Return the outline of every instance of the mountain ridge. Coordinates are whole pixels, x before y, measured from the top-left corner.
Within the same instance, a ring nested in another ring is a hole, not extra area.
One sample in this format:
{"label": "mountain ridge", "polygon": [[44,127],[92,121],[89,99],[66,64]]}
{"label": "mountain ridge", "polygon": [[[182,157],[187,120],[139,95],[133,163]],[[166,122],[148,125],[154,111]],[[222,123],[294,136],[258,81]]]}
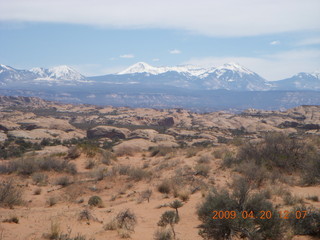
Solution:
{"label": "mountain ridge", "polygon": [[29,70],[20,70],[4,64],[0,64],[0,85],[27,84],[34,84],[51,85],[53,84],[64,85],[99,84],[97,83],[130,85],[135,84],[145,84],[156,88],[160,85],[164,86],[204,90],[217,90],[222,89],[236,91],[258,91],[281,90],[320,90],[320,72],[308,73],[304,72],[298,73],[288,78],[276,81],[269,81],[260,76],[260,75],[237,63],[232,62],[216,67],[203,67],[191,65],[166,66],[156,67],[144,62],[138,62],[117,73],[92,77],[83,75],[71,67],[64,65],[48,68],[35,67]]}

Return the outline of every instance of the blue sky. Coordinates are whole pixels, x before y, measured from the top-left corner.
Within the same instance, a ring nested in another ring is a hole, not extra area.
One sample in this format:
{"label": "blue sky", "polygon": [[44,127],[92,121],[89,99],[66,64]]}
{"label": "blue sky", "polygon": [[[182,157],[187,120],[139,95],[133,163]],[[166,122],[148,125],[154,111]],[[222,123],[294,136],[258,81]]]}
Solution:
{"label": "blue sky", "polygon": [[139,61],[143,61],[155,66],[191,64],[203,66],[215,66],[232,61],[236,62],[258,73],[267,80],[278,80],[302,71],[311,72],[320,69],[320,17],[319,13],[320,1],[310,0],[261,0],[191,1],[152,1],[142,0],[130,1],[126,0],[112,1],[93,0],[93,1],[76,0],[63,1],[13,0],[7,1],[1,0],[0,5],[0,63],[23,69],[35,67],[50,67],[58,65],[69,65],[85,75],[96,75],[117,72]]}

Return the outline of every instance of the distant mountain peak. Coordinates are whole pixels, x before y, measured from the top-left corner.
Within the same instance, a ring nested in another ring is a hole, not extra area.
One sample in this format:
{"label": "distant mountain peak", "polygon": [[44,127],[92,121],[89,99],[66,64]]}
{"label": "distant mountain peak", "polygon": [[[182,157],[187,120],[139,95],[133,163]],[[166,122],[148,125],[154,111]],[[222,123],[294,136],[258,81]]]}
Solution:
{"label": "distant mountain peak", "polygon": [[144,62],[139,62],[130,66],[126,69],[125,70],[118,73],[118,74],[122,75],[123,74],[128,74],[141,73],[145,73],[158,74],[159,72],[157,67],[154,67]]}
{"label": "distant mountain peak", "polygon": [[253,74],[255,73],[250,70],[244,67],[238,63],[234,62],[230,62],[228,63],[227,63],[223,65],[216,68],[217,69],[226,69],[239,72],[249,74]]}
{"label": "distant mountain peak", "polygon": [[11,67],[3,64],[0,64],[0,69],[5,70],[12,70],[10,71],[15,70]]}

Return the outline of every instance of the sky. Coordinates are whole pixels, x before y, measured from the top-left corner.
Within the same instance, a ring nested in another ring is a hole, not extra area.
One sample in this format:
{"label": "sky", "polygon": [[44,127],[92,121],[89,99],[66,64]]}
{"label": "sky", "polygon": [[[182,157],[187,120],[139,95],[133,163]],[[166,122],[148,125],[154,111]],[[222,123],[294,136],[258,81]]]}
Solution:
{"label": "sky", "polygon": [[0,0],[0,63],[19,69],[29,69],[33,67],[50,67],[60,65],[69,65],[84,75],[91,76],[118,72],[137,62],[146,62],[154,66],[167,66],[191,64],[207,67],[217,66],[230,62],[236,62],[257,73],[268,80],[280,80],[291,76],[299,72],[309,72],[320,71],[320,0],[314,0],[191,0],[116,0],[4,0]]}

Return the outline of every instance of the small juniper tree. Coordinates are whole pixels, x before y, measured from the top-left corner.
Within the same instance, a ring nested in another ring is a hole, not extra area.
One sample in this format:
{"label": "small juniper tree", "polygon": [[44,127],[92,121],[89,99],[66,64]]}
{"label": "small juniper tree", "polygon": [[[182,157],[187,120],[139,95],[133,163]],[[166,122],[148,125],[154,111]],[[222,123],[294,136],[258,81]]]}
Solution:
{"label": "small juniper tree", "polygon": [[176,215],[179,216],[178,209],[179,208],[183,206],[183,203],[182,202],[178,200],[174,200],[171,204],[170,202],[170,207],[176,210]]}

